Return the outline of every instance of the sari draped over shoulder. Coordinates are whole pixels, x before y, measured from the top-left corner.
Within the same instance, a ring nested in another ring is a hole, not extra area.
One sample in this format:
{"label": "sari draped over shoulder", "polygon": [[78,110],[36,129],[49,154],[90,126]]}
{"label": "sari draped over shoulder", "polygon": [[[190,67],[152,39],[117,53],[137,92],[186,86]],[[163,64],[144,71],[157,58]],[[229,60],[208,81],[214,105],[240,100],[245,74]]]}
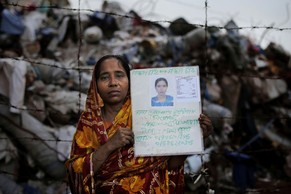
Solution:
{"label": "sari draped over shoulder", "polygon": [[66,166],[68,174],[68,181],[72,194],[116,194],[131,194],[135,193],[148,194],[182,194],[184,187],[184,176],[183,165],[175,171],[168,171],[168,161],[169,157],[135,157],[133,144],[120,148],[111,153],[107,159],[95,174],[93,170],[92,152],[97,149],[108,141],[119,127],[128,128],[132,128],[131,100],[129,96],[115,118],[111,126],[106,129],[101,116],[101,109],[103,106],[103,102],[97,91],[96,81],[94,73],[92,79],[88,92],[85,109],[82,113],[78,122],[77,127],[72,144],[70,159],[66,161]]}

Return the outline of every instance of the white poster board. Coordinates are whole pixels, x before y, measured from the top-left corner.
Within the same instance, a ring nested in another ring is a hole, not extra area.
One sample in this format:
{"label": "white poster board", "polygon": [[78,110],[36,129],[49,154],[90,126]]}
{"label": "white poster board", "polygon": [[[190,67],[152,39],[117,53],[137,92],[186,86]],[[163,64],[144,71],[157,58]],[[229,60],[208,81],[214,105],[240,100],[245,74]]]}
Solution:
{"label": "white poster board", "polygon": [[[154,156],[177,155],[189,155],[203,152],[204,147],[202,133],[198,120],[201,110],[200,86],[199,75],[199,66],[185,66],[181,67],[141,69],[131,70],[131,86],[132,112],[134,139],[135,156]],[[160,95],[166,95],[166,101],[158,102],[158,92]],[[167,86],[165,92],[165,82]]]}

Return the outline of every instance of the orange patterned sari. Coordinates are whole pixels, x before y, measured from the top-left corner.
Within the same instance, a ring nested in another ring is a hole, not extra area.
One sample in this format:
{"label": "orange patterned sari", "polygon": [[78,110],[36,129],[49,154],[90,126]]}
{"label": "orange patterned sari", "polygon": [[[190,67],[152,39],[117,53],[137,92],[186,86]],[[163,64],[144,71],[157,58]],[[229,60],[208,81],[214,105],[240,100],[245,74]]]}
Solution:
{"label": "orange patterned sari", "polygon": [[131,111],[131,102],[130,98],[127,99],[111,125],[107,128],[108,124],[104,123],[101,116],[101,110],[103,102],[98,93],[96,85],[95,72],[93,76],[88,93],[85,110],[80,117],[74,137],[72,147],[70,159],[65,163],[68,170],[68,179],[72,194],[116,194],[131,194],[135,193],[148,194],[182,194],[184,186],[183,166],[175,171],[168,171],[167,162],[170,157],[134,157],[134,151],[133,144],[128,145],[113,152],[110,155],[95,175],[92,166],[92,152],[108,141],[118,128],[123,127],[132,128]]}

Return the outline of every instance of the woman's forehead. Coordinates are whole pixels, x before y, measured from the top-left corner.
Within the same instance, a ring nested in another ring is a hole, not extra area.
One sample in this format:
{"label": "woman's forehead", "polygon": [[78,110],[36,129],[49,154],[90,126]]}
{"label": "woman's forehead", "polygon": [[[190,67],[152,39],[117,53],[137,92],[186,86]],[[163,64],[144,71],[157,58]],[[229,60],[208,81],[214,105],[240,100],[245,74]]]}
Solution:
{"label": "woman's forehead", "polygon": [[125,70],[120,61],[114,58],[109,58],[111,59],[107,59],[102,62],[100,66],[100,73],[104,71],[114,71],[118,70],[119,71],[124,71],[125,73]]}

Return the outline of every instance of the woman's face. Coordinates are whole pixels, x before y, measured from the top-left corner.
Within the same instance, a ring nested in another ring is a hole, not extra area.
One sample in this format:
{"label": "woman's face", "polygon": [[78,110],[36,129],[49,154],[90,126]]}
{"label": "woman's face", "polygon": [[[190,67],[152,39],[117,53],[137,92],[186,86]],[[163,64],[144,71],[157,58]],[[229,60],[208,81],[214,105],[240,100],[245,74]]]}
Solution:
{"label": "woman's face", "polygon": [[162,80],[158,82],[155,87],[158,94],[158,95],[163,96],[161,95],[166,95],[166,92],[168,87],[166,82]]}
{"label": "woman's face", "polygon": [[102,62],[102,63],[100,67],[100,74],[98,77],[97,81],[97,85],[99,92],[99,93],[105,104],[110,105],[112,105],[123,104],[126,97],[128,93],[129,87],[129,80],[128,78],[125,70],[118,60],[114,58],[109,58]]}

